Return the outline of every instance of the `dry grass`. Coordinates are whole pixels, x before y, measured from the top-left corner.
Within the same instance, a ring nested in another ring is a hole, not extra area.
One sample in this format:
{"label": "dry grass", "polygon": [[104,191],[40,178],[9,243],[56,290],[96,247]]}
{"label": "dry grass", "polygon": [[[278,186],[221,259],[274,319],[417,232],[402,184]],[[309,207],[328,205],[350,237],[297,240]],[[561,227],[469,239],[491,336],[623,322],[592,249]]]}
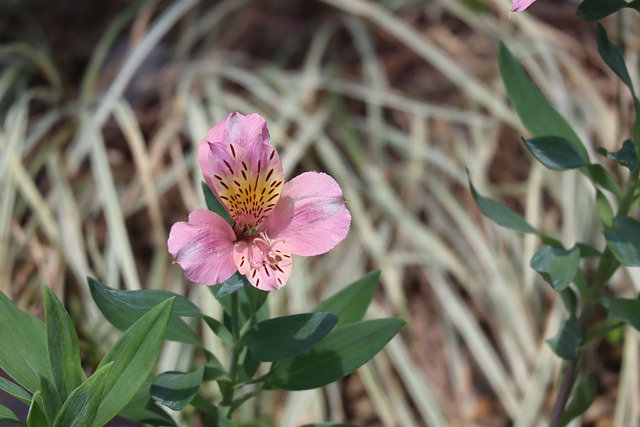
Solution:
{"label": "dry grass", "polygon": [[[249,405],[242,417],[262,416],[281,427],[317,420],[346,420],[365,426],[544,425],[560,365],[543,340],[553,334],[564,312],[560,302],[527,266],[538,242],[496,227],[478,215],[467,190],[465,166],[481,192],[506,199],[532,223],[570,243],[577,239],[601,243],[587,186],[579,176],[552,174],[531,163],[516,139],[525,132],[507,103],[497,71],[496,48],[499,37],[519,56],[534,79],[590,146],[616,147],[620,116],[614,107],[615,85],[589,44],[592,28],[573,17],[574,4],[537,2],[529,12],[508,17],[508,1],[417,0],[223,1],[212,3],[193,0],[145,1],[77,17],[76,28],[62,23],[63,12],[84,13],[69,2],[39,13],[36,0],[24,0],[7,7],[6,40],[17,40],[14,30],[31,37],[0,44],[0,253],[0,288],[22,307],[39,312],[42,284],[49,284],[81,321],[83,336],[96,338],[112,334],[96,311],[85,286],[84,276],[95,276],[112,287],[166,289],[185,294],[215,315],[217,309],[202,288],[187,283],[165,250],[169,226],[203,203],[195,147],[211,126],[232,111],[265,115],[288,176],[307,169],[325,170],[342,183],[354,221],[350,236],[331,254],[298,261],[288,287],[270,299],[275,313],[300,312],[372,268],[382,269],[382,285],[370,316],[401,315],[411,323],[376,360],[342,383],[320,391],[270,395]],[[602,367],[601,389],[618,391],[614,398],[604,393],[584,419],[622,426],[638,425],[638,375],[622,375],[618,384],[614,368]],[[629,333],[614,361],[625,372],[638,372],[638,334]],[[189,349],[171,342],[159,361],[162,369],[187,369]],[[637,272],[620,276],[620,294],[638,288]],[[637,37],[628,34],[630,69],[637,71]],[[225,357],[215,337],[206,337],[213,351]],[[628,27],[637,29],[637,20],[629,18]]]}

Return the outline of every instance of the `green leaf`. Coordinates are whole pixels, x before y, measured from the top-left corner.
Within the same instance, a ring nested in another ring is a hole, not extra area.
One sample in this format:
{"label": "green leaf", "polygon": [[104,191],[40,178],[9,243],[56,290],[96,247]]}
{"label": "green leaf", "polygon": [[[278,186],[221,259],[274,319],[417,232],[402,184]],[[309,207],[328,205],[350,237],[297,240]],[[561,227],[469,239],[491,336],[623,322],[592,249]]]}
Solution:
{"label": "green leaf", "polygon": [[609,67],[629,89],[634,101],[635,115],[635,122],[633,132],[633,139],[636,144],[640,144],[640,102],[636,95],[631,78],[627,69],[622,53],[618,47],[609,40],[605,29],[600,23],[596,23],[596,39],[599,53],[605,62]]}
{"label": "green leaf", "polygon": [[562,171],[582,167],[588,164],[581,155],[575,148],[573,144],[564,138],[552,136],[542,136],[524,140],[526,146],[535,158],[546,167],[553,170]]}
{"label": "green leaf", "polygon": [[627,7],[627,2],[624,0],[585,0],[577,7],[576,15],[581,19],[590,22],[595,22],[618,11],[623,8]]}
{"label": "green leaf", "polygon": [[615,180],[603,166],[599,164],[591,164],[579,170],[593,183],[611,192],[618,197],[622,197],[623,191]]}
{"label": "green leaf", "polygon": [[616,298],[611,298],[609,299],[605,299],[601,302],[607,310],[609,317],[613,319],[617,319],[623,321],[638,330],[640,330],[640,300],[636,299]]}
{"label": "green leaf", "polygon": [[161,303],[138,320],[120,337],[103,358],[98,368],[99,368],[113,361],[113,366],[104,389],[104,397],[99,409],[95,426],[103,425],[116,415],[134,396],[151,372],[159,354],[175,300],[172,298]]}
{"label": "green leaf", "polygon": [[544,280],[552,286],[557,291],[563,291],[570,285],[579,269],[580,253],[579,249],[575,247],[568,251],[564,249],[548,245],[543,245],[536,251],[531,260],[530,266],[542,276]]}
{"label": "green leaf", "polygon": [[150,392],[153,399],[175,411],[179,411],[186,407],[193,399],[199,391],[203,378],[204,368],[200,367],[199,369],[191,373],[175,372],[164,372],[157,377],[151,386]]}
{"label": "green leaf", "polygon": [[367,273],[367,274],[349,285],[335,294],[319,303],[313,312],[328,312],[335,315],[339,318],[337,326],[342,326],[362,320],[373,298],[378,287],[380,275],[380,269]]}
{"label": "green leaf", "polygon": [[33,394],[39,387],[41,375],[52,379],[51,370],[47,354],[45,328],[41,321],[29,313],[21,312],[4,293],[0,292],[0,343],[4,343],[0,347],[0,367],[12,378]]}
{"label": "green leaf", "polygon": [[231,332],[220,322],[216,319],[212,318],[208,316],[203,316],[203,319],[208,326],[221,341],[229,347],[233,346],[233,338]]}
{"label": "green leaf", "polygon": [[560,294],[566,309],[571,315],[575,315],[577,306],[577,297],[574,291],[569,287],[568,287],[561,291]]}
{"label": "green leaf", "polygon": [[626,266],[640,266],[640,222],[629,217],[615,217],[612,228],[603,232],[609,248],[620,263]]}
{"label": "green leaf", "polygon": [[222,217],[228,223],[233,227],[233,221],[226,210],[213,193],[209,187],[203,180],[201,184],[206,204],[208,209]]}
{"label": "green leaf", "polygon": [[499,225],[511,229],[525,233],[529,233],[538,234],[537,230],[530,225],[521,215],[513,211],[503,204],[494,200],[481,196],[474,187],[469,177],[469,184],[471,192],[475,202],[482,214],[492,220]]}
{"label": "green leaf", "polygon": [[39,390],[34,393],[29,409],[27,416],[27,426],[32,427],[41,427],[49,425],[43,409],[43,401],[42,394]]}
{"label": "green leaf", "polygon": [[523,70],[506,46],[501,42],[499,46],[499,64],[500,70],[510,102],[526,128],[535,136],[553,135],[561,138],[572,144],[575,150],[585,163],[589,163],[588,153],[579,138],[563,117],[555,110]]}
{"label": "green leaf", "polygon": [[600,146],[597,151],[601,154],[610,159],[615,161],[619,164],[627,168],[632,171],[634,171],[638,164],[638,156],[633,143],[631,140],[625,140],[622,146],[619,151],[615,152],[609,152]]}
{"label": "green leaf", "polygon": [[54,385],[46,377],[41,377],[41,383],[40,387],[42,408],[44,414],[47,421],[47,425],[53,425],[62,405],[62,402],[59,396],[58,391]]}
{"label": "green leaf", "polygon": [[101,401],[105,391],[105,386],[113,366],[112,362],[98,368],[94,374],[72,392],[67,400],[63,405],[53,427],[86,427],[94,425],[103,425],[95,423],[97,416]]}
{"label": "green leaf", "polygon": [[16,423],[22,425],[24,425],[17,417],[12,410],[3,405],[0,405],[0,424],[9,423]]}
{"label": "green leaf", "polygon": [[238,345],[247,346],[255,358],[260,361],[271,362],[293,356],[308,350],[322,340],[338,322],[338,317],[330,313],[320,312],[322,313],[308,313],[286,316],[265,320],[255,325],[243,336]]}
{"label": "green leaf", "polygon": [[[247,285],[241,288],[237,291],[239,310],[239,325],[244,325],[249,319],[253,318],[258,321],[268,318],[269,310],[268,304],[263,304],[264,300],[263,298],[267,296],[268,292],[259,290],[255,288],[247,282]],[[225,313],[225,326],[228,330],[232,330],[229,323],[231,311],[231,292],[222,297],[216,297],[223,308]],[[212,291],[215,296],[215,291]]]}
{"label": "green leaf", "polygon": [[353,323],[333,330],[325,339],[308,351],[288,359],[283,360],[273,366],[271,371],[262,379],[266,380],[265,386],[272,389],[277,388],[288,390],[300,390],[311,389],[323,386],[344,377],[352,372],[375,356],[402,327],[407,322],[403,319],[393,318],[386,318]]}
{"label": "green leaf", "polygon": [[245,276],[237,272],[228,279],[215,288],[211,287],[210,288],[216,298],[219,299],[223,298],[239,291],[246,286],[251,286]]}
{"label": "green leaf", "polygon": [[589,376],[577,386],[570,401],[559,420],[557,426],[560,427],[564,427],[570,423],[575,418],[587,410],[595,398],[596,394],[596,384],[592,376]]}
{"label": "green leaf", "polygon": [[613,225],[614,217],[615,215],[612,207],[605,195],[600,190],[596,189],[596,209],[598,213],[600,219],[605,227],[606,228],[611,228]]}
{"label": "green leaf", "polygon": [[571,317],[564,322],[556,336],[546,340],[546,341],[555,353],[560,357],[567,360],[572,359],[576,354],[577,349],[582,341],[582,337],[576,317]]}
{"label": "green leaf", "polygon": [[61,402],[65,401],[71,392],[75,389],[86,379],[81,363],[78,339],[73,322],[63,305],[50,288],[45,287],[44,294],[46,323],[47,349],[57,392]]}
{"label": "green leaf", "polygon": [[31,396],[25,389],[14,383],[0,376],[0,390],[1,390],[16,398],[26,404],[29,405],[31,401]]}
{"label": "green leaf", "polygon": [[155,403],[150,394],[150,388],[154,377],[149,377],[138,390],[134,396],[119,414],[119,416],[142,423],[157,426],[170,426],[175,427],[176,423],[166,411]]}
{"label": "green leaf", "polygon": [[88,278],[88,282],[92,296],[96,304],[107,320],[119,330],[124,331],[158,304],[171,298],[175,298],[175,309],[172,314],[167,331],[167,339],[190,344],[196,346],[201,346],[200,340],[190,327],[180,317],[200,317],[201,313],[197,306],[184,297],[172,292],[157,290],[123,291],[110,288],[92,278]]}

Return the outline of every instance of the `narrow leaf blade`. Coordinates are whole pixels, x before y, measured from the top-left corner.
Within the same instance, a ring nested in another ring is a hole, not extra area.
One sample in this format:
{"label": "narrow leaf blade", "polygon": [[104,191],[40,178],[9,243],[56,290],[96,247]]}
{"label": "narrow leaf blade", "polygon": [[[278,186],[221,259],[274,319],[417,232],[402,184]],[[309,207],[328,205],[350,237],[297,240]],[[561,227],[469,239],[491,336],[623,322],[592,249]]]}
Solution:
{"label": "narrow leaf blade", "polygon": [[271,362],[284,359],[306,351],[322,340],[338,322],[338,317],[330,313],[323,312],[319,313],[309,313],[286,316],[265,320],[254,325],[243,337],[238,345],[247,346],[255,358],[260,361]]}
{"label": "narrow leaf blade", "polygon": [[552,170],[562,171],[582,167],[588,164],[577,151],[572,143],[565,139],[560,137],[550,136],[542,136],[524,140],[525,145],[537,160],[546,167]]}
{"label": "narrow leaf blade", "polygon": [[288,390],[301,390],[317,388],[335,381],[349,374],[375,356],[402,327],[407,322],[403,319],[393,318],[386,318],[353,323],[333,330],[326,338],[310,350],[292,358],[283,360],[276,364],[265,379],[267,388],[278,388]]}
{"label": "narrow leaf blade", "polygon": [[378,287],[380,276],[380,270],[375,270],[362,277],[335,294],[319,303],[313,312],[328,312],[334,314],[339,318],[338,325],[342,326],[362,320],[373,298]]}
{"label": "narrow leaf blade", "polygon": [[143,316],[127,330],[105,355],[100,364],[99,368],[113,361],[113,365],[104,390],[104,397],[100,406],[95,425],[103,425],[116,415],[134,396],[151,372],[159,353],[171,314],[174,300],[170,299],[163,302]]}
{"label": "narrow leaf blade", "polygon": [[198,392],[203,380],[204,368],[200,367],[199,369],[191,373],[175,372],[165,372],[159,375],[152,384],[150,389],[151,397],[156,401],[166,406],[175,411],[179,411],[186,407],[191,402]]}
{"label": "narrow leaf blade", "polygon": [[78,387],[86,378],[81,363],[78,339],[73,322],[63,305],[50,288],[45,287],[45,305],[47,348],[56,388],[61,401],[64,402],[72,391]]}

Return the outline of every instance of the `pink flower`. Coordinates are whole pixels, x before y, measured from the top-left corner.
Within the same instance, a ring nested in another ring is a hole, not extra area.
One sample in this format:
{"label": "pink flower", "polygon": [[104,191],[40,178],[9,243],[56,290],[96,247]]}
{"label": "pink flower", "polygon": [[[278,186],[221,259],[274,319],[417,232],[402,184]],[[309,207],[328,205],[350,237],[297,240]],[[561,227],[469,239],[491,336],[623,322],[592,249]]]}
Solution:
{"label": "pink flower", "polygon": [[524,10],[530,6],[535,0],[512,0],[512,7],[511,11],[514,12],[520,12]]}
{"label": "pink flower", "polygon": [[168,244],[169,251],[184,270],[188,279],[202,284],[215,285],[226,280],[237,271],[245,275],[254,287],[264,290],[274,290],[283,287],[291,274],[292,254],[307,256],[319,255],[330,250],[346,237],[351,220],[341,189],[335,180],[327,174],[315,172],[304,173],[285,183],[280,158],[270,141],[265,119],[257,114],[247,116],[237,113],[232,113],[210,130],[199,146],[199,161],[206,182],[233,220],[232,227],[222,217],[208,210],[195,210],[189,215],[188,222],[178,222],[171,228]]}

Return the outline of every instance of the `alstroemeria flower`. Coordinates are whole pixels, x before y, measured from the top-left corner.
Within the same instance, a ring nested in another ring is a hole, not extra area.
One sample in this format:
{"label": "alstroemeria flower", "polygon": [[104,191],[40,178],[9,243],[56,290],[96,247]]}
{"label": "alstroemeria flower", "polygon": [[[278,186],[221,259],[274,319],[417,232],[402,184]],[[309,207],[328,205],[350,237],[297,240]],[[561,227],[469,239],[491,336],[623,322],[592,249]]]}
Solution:
{"label": "alstroemeria flower", "polygon": [[168,242],[169,251],[184,270],[187,278],[198,283],[213,285],[223,282],[237,271],[245,275],[254,287],[264,290],[275,290],[284,286],[291,273],[293,255],[313,256],[327,252],[346,237],[351,220],[341,189],[335,180],[325,173],[306,172],[285,183],[280,157],[271,144],[265,120],[257,114],[246,116],[233,112],[210,130],[199,146],[199,161],[206,182],[234,222],[232,227],[220,216],[208,210],[195,210],[189,215],[188,222],[179,222],[173,225]]}
{"label": "alstroemeria flower", "polygon": [[512,7],[511,11],[514,12],[520,12],[524,10],[530,6],[535,0],[512,0]]}

